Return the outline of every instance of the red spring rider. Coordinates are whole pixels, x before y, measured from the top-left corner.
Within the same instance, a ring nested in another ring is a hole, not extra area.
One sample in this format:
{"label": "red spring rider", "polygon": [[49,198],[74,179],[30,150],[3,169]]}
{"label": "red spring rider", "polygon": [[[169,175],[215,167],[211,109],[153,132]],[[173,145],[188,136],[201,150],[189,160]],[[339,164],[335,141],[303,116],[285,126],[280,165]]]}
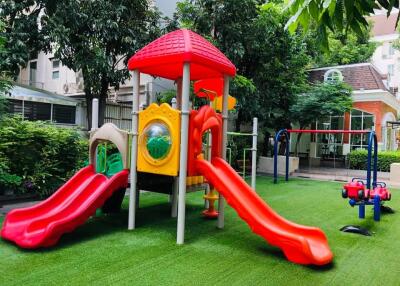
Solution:
{"label": "red spring rider", "polygon": [[353,178],[352,181],[344,185],[342,192],[342,197],[352,199],[356,201],[367,200],[370,198],[370,191],[366,188],[364,183],[361,179]]}

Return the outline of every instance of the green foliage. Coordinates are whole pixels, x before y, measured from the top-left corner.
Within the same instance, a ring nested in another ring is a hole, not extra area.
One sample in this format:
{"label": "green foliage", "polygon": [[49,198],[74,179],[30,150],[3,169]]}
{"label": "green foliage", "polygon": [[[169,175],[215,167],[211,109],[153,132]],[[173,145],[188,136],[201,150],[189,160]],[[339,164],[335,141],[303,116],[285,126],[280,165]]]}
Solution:
{"label": "green foliage", "polygon": [[7,114],[8,108],[7,98],[0,95],[0,121],[4,115]]}
{"label": "green foliage", "polygon": [[1,63],[2,55],[6,53],[7,50],[6,50],[4,46],[6,42],[6,38],[1,35],[4,33],[5,27],[4,22],[0,20],[0,119],[4,112],[5,104],[5,99],[1,97],[7,90],[11,88],[11,83],[8,77],[7,69],[3,68]]}
{"label": "green foliage", "polygon": [[[306,32],[311,25],[315,25],[317,32],[317,41],[326,49],[328,49],[328,34],[327,29],[345,34],[350,30],[359,35],[363,35],[363,28],[369,27],[366,19],[369,15],[374,13],[374,9],[385,8],[388,16],[394,8],[399,8],[399,1],[389,0],[368,1],[364,0],[294,0],[289,2],[288,7],[292,15],[286,25],[289,31],[294,32],[300,24]],[[398,23],[400,14],[399,14],[396,25]]]}
{"label": "green foliage", "polygon": [[76,170],[83,166],[88,153],[87,148],[87,140],[83,140],[76,130],[56,127],[45,122],[34,121],[34,122],[23,120],[19,117],[5,117],[0,123],[0,153],[2,160],[0,180],[4,185],[0,188],[12,188],[18,193],[33,193],[42,196],[48,196],[64,183],[68,179],[74,174]]}
{"label": "green foliage", "polygon": [[351,110],[352,106],[352,100],[351,95],[352,91],[351,87],[344,83],[338,83],[334,84],[330,83],[319,83],[310,87],[310,90],[304,94],[299,94],[296,103],[290,107],[290,117],[292,118],[292,122],[297,122],[300,126],[300,130],[308,126],[317,120],[325,118],[331,115],[340,115]]}
{"label": "green foliage", "polygon": [[[340,32],[334,33],[328,32],[329,52],[318,52],[314,57],[315,65],[319,67],[328,66],[344,65],[358,63],[369,62],[377,47],[377,43],[370,41],[370,29],[366,29],[362,28],[363,34],[359,35],[352,31],[351,31],[346,35]],[[316,48],[314,50],[318,50],[319,43],[315,41],[316,37],[311,37],[314,39],[313,44]]]}
{"label": "green foliage", "polygon": [[182,26],[189,27],[202,35],[214,44],[236,65],[239,75],[232,82],[231,95],[238,99],[237,108],[238,117],[236,129],[238,130],[241,123],[249,122],[255,115],[265,122],[265,126],[272,128],[288,127],[290,123],[287,117],[290,106],[295,98],[294,94],[298,92],[307,79],[305,71],[310,59],[307,53],[307,45],[299,35],[291,34],[284,30],[284,26],[289,17],[283,10],[281,6],[273,3],[260,7],[264,1],[246,0],[234,0],[220,1],[216,0],[198,1],[193,0],[179,2],[175,20]]}
{"label": "green foliage", "polygon": [[8,53],[1,55],[0,62],[8,63],[8,67],[17,76],[18,66],[25,66],[28,59],[36,57],[37,52],[42,51],[53,53],[55,57],[61,60],[62,64],[77,72],[81,71],[83,76],[88,112],[87,117],[91,118],[91,102],[94,97],[99,98],[99,125],[103,123],[106,100],[110,86],[118,89],[120,84],[129,78],[129,71],[125,68],[129,57],[151,40],[160,35],[158,22],[160,14],[150,7],[148,0],[115,0],[81,1],[73,0],[56,2],[48,0],[32,1],[19,1],[7,0],[1,2],[0,9],[1,16],[5,21]]}
{"label": "green foliage", "polygon": [[166,103],[171,104],[172,98],[176,97],[176,91],[174,90],[166,90],[157,95],[157,103],[159,104]]}
{"label": "green foliage", "polygon": [[[382,151],[378,153],[378,160],[377,165],[378,171],[389,172],[390,170],[390,165],[393,163],[400,163],[400,151]],[[348,156],[350,167],[351,169],[355,169],[366,170],[367,168],[367,158],[368,154],[367,150],[356,150],[351,152]]]}

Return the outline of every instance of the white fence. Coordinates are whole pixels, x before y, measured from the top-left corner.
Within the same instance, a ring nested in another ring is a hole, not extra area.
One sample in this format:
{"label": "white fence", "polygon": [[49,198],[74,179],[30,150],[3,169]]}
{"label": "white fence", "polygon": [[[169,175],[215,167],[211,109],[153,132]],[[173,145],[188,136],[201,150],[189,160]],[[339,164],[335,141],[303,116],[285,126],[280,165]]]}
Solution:
{"label": "white fence", "polygon": [[107,102],[105,112],[104,123],[113,123],[119,128],[123,130],[131,130],[131,116],[132,106],[129,104],[115,103]]}

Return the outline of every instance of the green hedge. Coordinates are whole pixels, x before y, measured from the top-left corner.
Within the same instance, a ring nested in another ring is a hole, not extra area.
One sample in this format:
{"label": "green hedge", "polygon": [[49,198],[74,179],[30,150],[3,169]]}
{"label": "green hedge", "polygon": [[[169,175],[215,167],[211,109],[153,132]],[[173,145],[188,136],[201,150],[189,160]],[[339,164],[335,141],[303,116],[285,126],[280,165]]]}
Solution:
{"label": "green hedge", "polygon": [[[378,154],[378,171],[389,172],[390,170],[390,165],[393,163],[400,163],[400,152],[396,151],[379,151]],[[349,155],[349,163],[351,169],[355,169],[366,170],[367,168],[367,158],[368,154],[367,150],[354,150]]]}
{"label": "green hedge", "polygon": [[4,117],[0,123],[0,194],[4,194],[4,190],[10,190],[17,194],[29,193],[45,197],[50,195],[56,190],[80,168],[84,166],[84,162],[87,158],[88,154],[88,142],[75,129],[59,127],[46,122],[22,120],[20,117]]}

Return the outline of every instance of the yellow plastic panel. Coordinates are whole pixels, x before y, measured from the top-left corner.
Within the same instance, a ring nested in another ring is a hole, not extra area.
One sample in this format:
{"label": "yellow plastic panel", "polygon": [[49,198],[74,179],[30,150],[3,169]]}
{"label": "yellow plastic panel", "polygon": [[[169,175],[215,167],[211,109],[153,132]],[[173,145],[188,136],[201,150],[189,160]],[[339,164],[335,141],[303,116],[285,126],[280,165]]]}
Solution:
{"label": "yellow plastic panel", "polygon": [[[143,172],[166,175],[173,176],[178,176],[179,164],[180,138],[180,111],[174,109],[169,105],[165,103],[159,106],[153,102],[146,110],[139,112],[139,134],[137,168],[138,171]],[[148,141],[146,141],[146,134],[143,132],[149,129],[147,127],[155,125],[160,126],[166,126],[170,134],[171,144],[168,152],[166,156],[160,156],[160,158],[155,158],[151,156],[146,145]]]}
{"label": "yellow plastic panel", "polygon": [[[212,105],[213,108],[218,111],[222,111],[222,96],[218,97],[215,97],[215,98]],[[228,98],[228,110],[233,110],[235,108],[236,102],[236,98],[233,97],[229,95]]]}

